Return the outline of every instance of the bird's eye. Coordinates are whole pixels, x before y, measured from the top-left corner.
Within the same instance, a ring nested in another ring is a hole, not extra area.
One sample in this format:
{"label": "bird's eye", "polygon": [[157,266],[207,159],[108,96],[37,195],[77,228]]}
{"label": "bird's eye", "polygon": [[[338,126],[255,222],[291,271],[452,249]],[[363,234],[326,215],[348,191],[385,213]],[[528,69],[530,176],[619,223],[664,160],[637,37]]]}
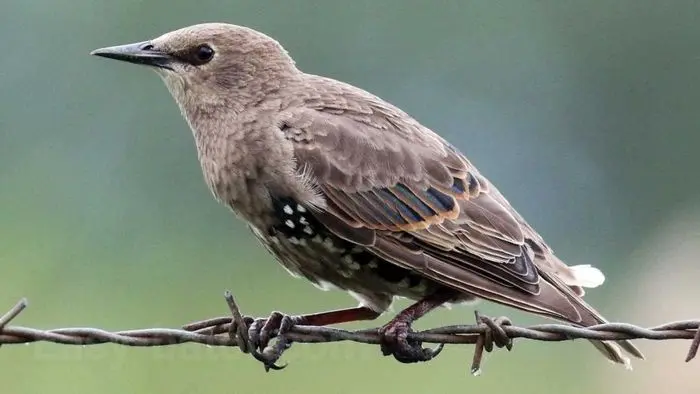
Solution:
{"label": "bird's eye", "polygon": [[197,61],[200,65],[206,63],[212,59],[214,55],[214,51],[209,45],[204,44],[197,46],[195,53],[194,53]]}
{"label": "bird's eye", "polygon": [[207,63],[211,61],[215,54],[215,51],[208,44],[201,44],[197,46],[190,46],[185,49],[172,52],[171,55],[175,58],[184,63],[195,66],[199,66]]}

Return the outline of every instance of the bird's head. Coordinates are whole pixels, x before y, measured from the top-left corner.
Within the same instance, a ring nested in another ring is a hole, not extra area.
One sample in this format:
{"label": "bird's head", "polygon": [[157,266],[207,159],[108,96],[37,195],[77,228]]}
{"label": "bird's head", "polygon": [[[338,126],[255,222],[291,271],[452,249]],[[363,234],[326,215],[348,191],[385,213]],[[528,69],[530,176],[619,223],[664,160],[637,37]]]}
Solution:
{"label": "bird's head", "polygon": [[192,110],[204,111],[211,106],[226,105],[234,109],[238,106],[245,106],[245,100],[256,100],[260,94],[265,94],[265,90],[277,89],[287,80],[295,77],[298,72],[292,60],[278,42],[264,34],[245,27],[221,23],[207,23],[190,26],[164,34],[151,40],[130,44],[102,48],[92,51],[92,55],[148,66],[154,69],[163,79],[177,102],[186,113]]}

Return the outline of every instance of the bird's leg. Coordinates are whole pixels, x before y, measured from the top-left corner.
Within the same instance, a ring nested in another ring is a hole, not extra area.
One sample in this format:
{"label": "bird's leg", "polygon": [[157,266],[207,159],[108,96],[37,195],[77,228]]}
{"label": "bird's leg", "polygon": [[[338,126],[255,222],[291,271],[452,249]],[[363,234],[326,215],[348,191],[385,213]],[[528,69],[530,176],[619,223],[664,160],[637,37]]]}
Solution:
{"label": "bird's leg", "polygon": [[249,327],[249,337],[253,345],[261,350],[267,346],[273,332],[281,328],[283,320],[288,320],[293,325],[323,326],[342,323],[365,320],[374,320],[381,314],[365,306],[359,306],[357,307],[323,312],[311,314],[290,316],[276,311],[272,312],[268,318],[255,319]]}
{"label": "bird's leg", "polygon": [[405,363],[410,363],[427,361],[435,357],[441,352],[443,345],[439,345],[436,349],[423,349],[420,341],[409,340],[408,335],[411,331],[411,324],[416,320],[438,307],[454,299],[455,294],[448,292],[437,292],[425,297],[402,311],[379,330],[381,349],[384,355],[392,355],[399,361]]}
{"label": "bird's leg", "polygon": [[[254,356],[265,364],[266,369],[282,369],[274,364],[284,351],[291,345],[285,334],[295,325],[323,326],[356,321],[377,319],[380,313],[364,306],[359,306],[354,308],[350,308],[303,315],[291,316],[275,311],[267,318],[255,319],[248,328],[248,335],[250,339]],[[273,348],[266,350],[272,334],[277,329],[277,342]],[[255,349],[260,349],[261,353]]]}

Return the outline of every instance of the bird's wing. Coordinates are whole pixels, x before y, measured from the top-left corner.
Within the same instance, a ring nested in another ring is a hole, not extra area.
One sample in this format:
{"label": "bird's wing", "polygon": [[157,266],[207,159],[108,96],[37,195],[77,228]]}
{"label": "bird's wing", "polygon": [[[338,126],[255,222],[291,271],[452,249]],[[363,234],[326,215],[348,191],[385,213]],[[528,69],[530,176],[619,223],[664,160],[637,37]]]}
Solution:
{"label": "bird's wing", "polygon": [[539,237],[522,220],[503,197],[469,162],[462,154],[441,138],[406,116],[393,118],[391,113],[374,116],[346,110],[335,113],[309,109],[286,112],[280,121],[280,128],[293,143],[298,166],[311,173],[316,187],[327,203],[318,213],[320,220],[339,236],[364,245],[391,262],[416,271],[447,286],[498,302],[572,322],[595,324],[595,319],[583,316],[577,302],[576,290],[565,283],[569,268],[558,260],[535,262],[535,254],[549,254],[544,244],[539,245]]}
{"label": "bird's wing", "polygon": [[[364,246],[387,261],[416,272],[447,287],[516,308],[584,326],[604,323],[605,319],[581,298],[581,286],[594,287],[602,282],[602,273],[587,266],[569,267],[556,257],[540,237],[510,205],[507,201],[469,162],[457,149],[398,109],[373,98],[365,105],[350,101],[338,103],[336,96],[331,107],[320,98],[314,107],[283,112],[278,123],[279,128],[293,144],[298,169],[309,175],[313,186],[322,196],[326,204],[315,211],[316,217],[338,236]],[[604,340],[591,342],[612,361],[628,363],[617,346]],[[642,358],[641,354],[629,341],[616,341],[630,354]]]}

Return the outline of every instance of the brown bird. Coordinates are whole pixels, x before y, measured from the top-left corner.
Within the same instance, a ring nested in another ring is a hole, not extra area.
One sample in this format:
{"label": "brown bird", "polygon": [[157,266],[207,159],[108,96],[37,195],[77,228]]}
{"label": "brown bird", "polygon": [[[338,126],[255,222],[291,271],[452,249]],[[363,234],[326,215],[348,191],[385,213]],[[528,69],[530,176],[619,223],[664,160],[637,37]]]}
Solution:
{"label": "brown bird", "polygon": [[[222,23],[208,23],[183,28],[145,42],[98,49],[91,54],[149,66],[161,76],[192,130],[205,180],[217,200],[231,208],[291,274],[304,277],[320,287],[345,289],[361,303],[355,308],[291,317],[295,324],[322,325],[374,319],[387,310],[396,296],[417,300],[381,328],[382,351],[403,362],[425,361],[438,353],[406,338],[412,322],[441,305],[484,299],[584,327],[606,322],[604,318],[583,300],[584,288],[601,285],[605,276],[589,265],[566,266],[485,177],[454,146],[398,108],[367,91],[336,80],[304,73],[276,40],[249,28]],[[629,341],[592,341],[611,361],[628,364],[618,345],[634,356],[644,357]],[[271,330],[281,327],[282,315],[275,314],[249,328],[255,347],[266,347]],[[266,366],[272,366],[277,357],[270,357]]]}

